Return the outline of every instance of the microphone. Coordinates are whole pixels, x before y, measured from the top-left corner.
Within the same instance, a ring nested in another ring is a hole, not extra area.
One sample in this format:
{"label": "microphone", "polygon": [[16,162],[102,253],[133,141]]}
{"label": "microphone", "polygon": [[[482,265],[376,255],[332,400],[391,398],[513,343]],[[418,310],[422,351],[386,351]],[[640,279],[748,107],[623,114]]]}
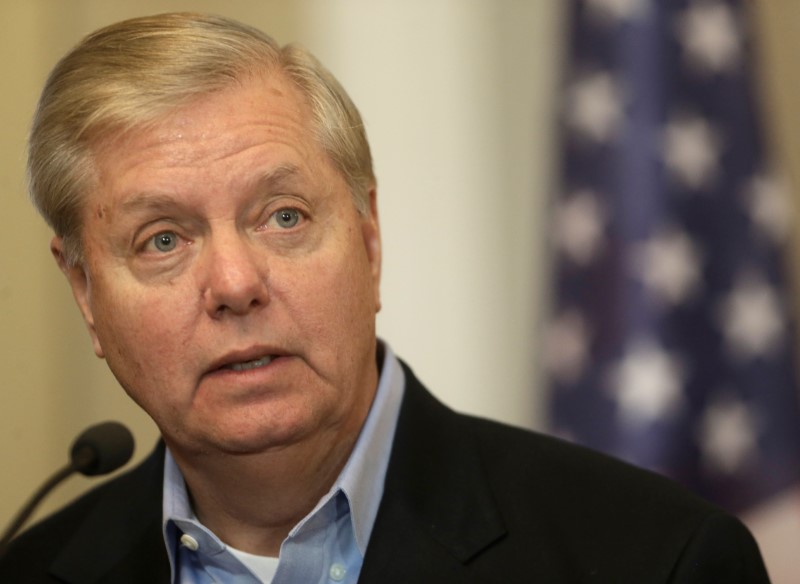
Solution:
{"label": "microphone", "polygon": [[98,476],[113,472],[129,461],[134,451],[134,440],[130,430],[118,422],[108,421],[87,428],[75,439],[70,450],[70,462],[58,471],[45,482],[17,515],[0,538],[0,559],[4,555],[11,540],[28,519],[38,505],[52,489],[76,472],[89,476]]}
{"label": "microphone", "polygon": [[90,427],[78,436],[72,445],[70,453],[71,458],[70,467],[86,476],[97,476],[110,473],[121,467],[130,460],[134,450],[134,440],[132,434],[125,426],[118,422],[108,421]]}

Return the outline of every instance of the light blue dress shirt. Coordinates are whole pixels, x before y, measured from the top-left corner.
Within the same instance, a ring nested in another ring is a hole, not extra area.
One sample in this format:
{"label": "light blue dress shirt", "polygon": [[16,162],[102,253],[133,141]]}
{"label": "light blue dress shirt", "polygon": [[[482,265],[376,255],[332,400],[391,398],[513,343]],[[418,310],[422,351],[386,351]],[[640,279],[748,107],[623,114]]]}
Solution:
{"label": "light blue dress shirt", "polygon": [[[383,343],[384,355],[379,384],[370,411],[351,455],[333,486],[312,511],[292,529],[282,544],[277,569],[271,584],[356,584],[382,495],[385,475],[405,384],[402,368],[388,345]],[[266,584],[238,559],[228,546],[197,520],[191,506],[183,477],[168,449],[165,464],[163,495],[163,526],[166,545],[172,570],[172,582],[176,584]]]}

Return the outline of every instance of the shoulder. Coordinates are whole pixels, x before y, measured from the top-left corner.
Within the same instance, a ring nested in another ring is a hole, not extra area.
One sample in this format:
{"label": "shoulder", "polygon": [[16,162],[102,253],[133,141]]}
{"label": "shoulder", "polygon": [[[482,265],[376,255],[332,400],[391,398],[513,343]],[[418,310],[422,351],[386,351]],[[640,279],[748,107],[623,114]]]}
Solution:
{"label": "shoulder", "polygon": [[[478,488],[489,494],[483,500],[481,512],[490,508],[502,521],[506,535],[474,562],[492,559],[492,570],[499,564],[509,566],[536,555],[543,564],[542,575],[552,578],[583,577],[597,573],[630,575],[615,581],[634,582],[660,574],[665,581],[681,567],[689,556],[694,567],[717,562],[729,567],[744,563],[758,578],[732,581],[762,582],[763,566],[753,537],[737,519],[666,478],[586,448],[539,433],[472,416],[456,413],[435,400],[407,369],[406,396],[396,439],[402,444],[404,473],[422,473],[441,484],[440,502]],[[709,553],[727,547],[728,553]]]}
{"label": "shoulder", "polygon": [[575,567],[582,564],[584,572],[639,574],[641,578],[658,574],[670,581],[701,581],[768,582],[766,572],[756,543],[747,529],[738,519],[663,476],[633,466],[597,452],[555,438],[489,421],[456,414],[480,451],[486,477],[510,529],[519,533],[535,531],[541,541],[558,542],[554,554],[575,558]]}
{"label": "shoulder", "polygon": [[[645,516],[649,524],[661,518],[672,521],[683,515],[700,516],[721,511],[667,478],[590,449],[557,438],[483,419],[457,414],[463,431],[471,436],[486,471],[487,479],[493,483],[495,492],[508,492],[510,496],[519,496],[529,499],[535,497],[566,503],[559,511],[559,520],[574,519],[586,523],[589,519],[600,520],[613,518],[615,524],[636,521]],[[571,518],[570,509],[577,510],[578,517]]]}
{"label": "shoulder", "polygon": [[[678,506],[694,512],[711,512],[717,509],[667,478],[634,466],[594,450],[534,431],[475,416],[455,412],[437,400],[416,378],[406,365],[406,391],[398,431],[398,440],[410,442],[409,438],[418,440],[417,448],[425,448],[431,451],[429,456],[446,456],[455,450],[459,451],[458,458],[467,463],[478,463],[496,493],[506,492],[531,500],[537,497],[570,502],[579,508],[602,501],[607,504],[622,503],[627,507],[638,504],[649,507],[655,503]],[[428,436],[419,437],[418,428],[426,428]],[[465,451],[473,452],[476,456],[464,458]]]}
{"label": "shoulder", "polygon": [[[475,457],[458,457],[466,462],[478,462],[497,496],[518,497],[532,502],[543,499],[569,503],[560,513],[560,519],[565,519],[570,509],[580,509],[583,523],[592,518],[600,520],[613,512],[616,522],[630,515],[635,516],[646,510],[650,520],[655,519],[665,506],[671,510],[663,516],[674,518],[676,509],[690,515],[718,512],[715,507],[668,479],[598,452],[555,437],[479,417],[457,413],[441,403],[415,378],[413,372],[406,366],[406,390],[398,433],[407,432],[413,437],[417,428],[426,428],[435,437],[436,445],[433,449],[443,456],[454,450],[475,452]],[[586,507],[599,507],[588,515]],[[408,440],[400,434],[398,440]]]}

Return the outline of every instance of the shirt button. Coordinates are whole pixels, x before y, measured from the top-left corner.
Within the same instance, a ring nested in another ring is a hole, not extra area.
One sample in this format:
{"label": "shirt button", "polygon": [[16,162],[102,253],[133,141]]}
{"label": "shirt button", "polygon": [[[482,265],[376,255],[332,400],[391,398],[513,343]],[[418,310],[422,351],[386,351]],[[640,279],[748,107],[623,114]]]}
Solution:
{"label": "shirt button", "polygon": [[346,568],[341,564],[336,563],[331,566],[329,571],[329,575],[332,580],[338,582],[344,579],[346,572]]}
{"label": "shirt button", "polygon": [[191,536],[187,534],[183,534],[180,539],[181,544],[188,549],[192,551],[197,551],[199,548],[199,544],[196,539]]}

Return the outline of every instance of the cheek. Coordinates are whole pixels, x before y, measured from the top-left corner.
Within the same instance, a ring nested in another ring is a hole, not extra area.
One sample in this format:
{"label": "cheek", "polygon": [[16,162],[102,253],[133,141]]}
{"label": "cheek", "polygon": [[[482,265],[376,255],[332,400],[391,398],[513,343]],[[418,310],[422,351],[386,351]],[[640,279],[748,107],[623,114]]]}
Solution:
{"label": "cheek", "polygon": [[302,273],[292,270],[292,266],[288,266],[289,272],[293,274],[285,289],[288,298],[301,293],[305,299],[309,311],[325,314],[330,319],[335,320],[352,318],[353,313],[372,312],[372,299],[373,291],[371,273],[365,255],[357,249],[351,252],[331,254],[318,258],[306,265]]}
{"label": "cheek", "polygon": [[[293,333],[287,329],[283,331],[295,337],[309,352],[316,364],[330,373],[361,358],[361,353],[367,351],[374,340],[374,301],[369,271],[356,253],[344,254],[339,248],[338,253],[322,254],[302,264],[287,262],[280,265],[273,262],[270,281],[272,310],[268,311],[272,316],[294,329]],[[287,317],[289,321],[283,321],[283,316]]]}
{"label": "cheek", "polygon": [[129,393],[154,390],[162,384],[158,381],[175,375],[178,365],[183,362],[178,353],[190,339],[185,337],[185,331],[191,330],[188,321],[188,315],[180,304],[168,302],[174,292],[159,294],[147,294],[133,286],[124,287],[103,287],[100,294],[95,294],[93,301],[96,332],[109,366]]}
{"label": "cheek", "polygon": [[368,264],[360,255],[353,253],[338,256],[338,262],[332,261],[317,266],[314,278],[316,280],[313,292],[308,298],[308,310],[316,312],[319,325],[330,340],[330,347],[337,353],[355,350],[356,355],[350,355],[350,359],[358,357],[357,353],[365,349],[364,343],[371,344],[374,330],[375,309],[373,287]]}

